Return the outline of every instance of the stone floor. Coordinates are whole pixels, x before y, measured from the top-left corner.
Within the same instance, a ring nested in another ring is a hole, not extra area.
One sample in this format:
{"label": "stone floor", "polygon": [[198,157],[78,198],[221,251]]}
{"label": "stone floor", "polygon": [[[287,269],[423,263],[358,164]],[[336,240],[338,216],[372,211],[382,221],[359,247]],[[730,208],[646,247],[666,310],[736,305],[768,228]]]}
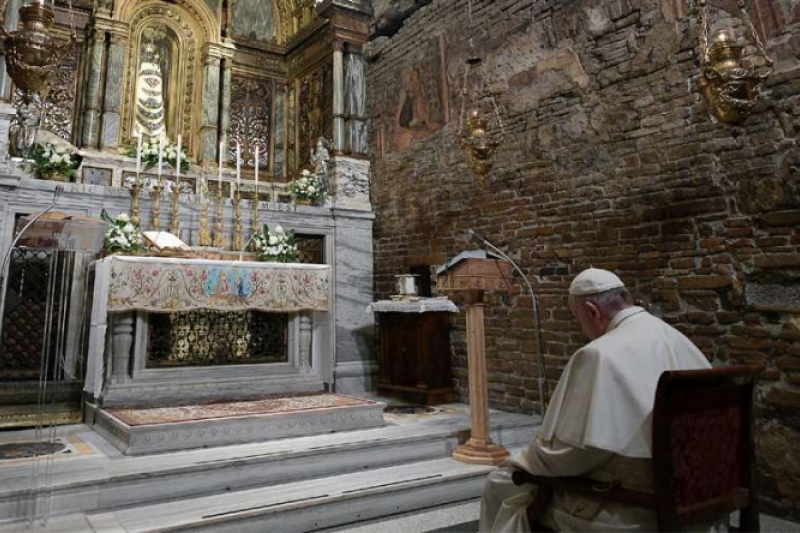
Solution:
{"label": "stone floor", "polygon": [[[0,530],[4,533],[29,531],[24,522],[32,516],[42,516],[42,509],[53,509],[45,526],[39,520],[33,531],[72,532],[145,532],[165,530],[209,531],[298,532],[319,530],[425,508],[472,500],[479,496],[488,467],[459,463],[449,458],[455,446],[467,437],[470,413],[466,405],[448,404],[429,412],[385,415],[387,426],[367,429],[209,448],[159,453],[137,457],[127,456],[84,425],[58,427],[57,436],[69,444],[68,451],[46,460],[21,459],[0,461]],[[493,440],[514,449],[532,440],[539,420],[516,414],[491,412]],[[32,439],[32,430],[0,433],[0,444]],[[38,515],[30,492],[38,491]]]}

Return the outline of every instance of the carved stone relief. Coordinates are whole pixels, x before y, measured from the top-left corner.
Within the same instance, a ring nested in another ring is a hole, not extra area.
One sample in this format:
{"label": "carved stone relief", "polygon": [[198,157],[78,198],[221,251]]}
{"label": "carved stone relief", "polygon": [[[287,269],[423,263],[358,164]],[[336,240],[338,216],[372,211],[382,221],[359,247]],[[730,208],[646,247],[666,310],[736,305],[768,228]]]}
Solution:
{"label": "carved stone relief", "polygon": [[249,78],[234,76],[232,79],[231,94],[229,146],[229,157],[235,161],[236,143],[240,142],[243,165],[249,167],[255,167],[255,150],[258,146],[260,169],[267,170],[269,162],[270,132],[271,118],[272,82],[267,80],[257,80]]}
{"label": "carved stone relief", "polygon": [[[44,100],[42,104],[41,121],[41,128],[71,142],[75,115],[77,77],[82,47],[76,46],[67,51],[62,57],[44,95]],[[19,90],[15,89],[13,99],[15,107],[21,105],[21,95]]]}

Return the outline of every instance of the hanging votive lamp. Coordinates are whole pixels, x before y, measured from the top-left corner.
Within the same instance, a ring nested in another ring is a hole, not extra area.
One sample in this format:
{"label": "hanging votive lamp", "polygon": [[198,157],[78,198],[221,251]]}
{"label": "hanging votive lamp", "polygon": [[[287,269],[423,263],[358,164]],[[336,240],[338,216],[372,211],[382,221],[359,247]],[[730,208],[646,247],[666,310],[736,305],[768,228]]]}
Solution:
{"label": "hanging votive lamp", "polygon": [[471,168],[478,178],[478,186],[483,187],[486,175],[490,172],[495,162],[495,158],[498,147],[504,142],[505,131],[501,116],[494,97],[490,97],[492,108],[497,122],[496,131],[491,127],[487,118],[483,116],[478,108],[477,97],[465,128],[464,123],[464,115],[467,107],[468,93],[468,78],[472,67],[480,65],[481,59],[474,56],[468,59],[465,66],[463,84],[461,95],[461,110],[459,120],[459,129],[457,135],[457,142],[464,152]]}
{"label": "hanging votive lamp", "polygon": [[[702,69],[700,87],[712,114],[723,123],[733,125],[740,123],[752,113],[757,103],[764,97],[763,88],[772,70],[773,62],[767,55],[763,45],[750,20],[745,0],[738,0],[743,21],[750,35],[751,42],[742,42],[732,28],[726,28],[716,31],[710,38],[708,32],[708,18],[706,0],[698,0],[700,9],[701,31],[700,37]],[[744,51],[747,46],[754,46],[757,52],[745,58]]]}

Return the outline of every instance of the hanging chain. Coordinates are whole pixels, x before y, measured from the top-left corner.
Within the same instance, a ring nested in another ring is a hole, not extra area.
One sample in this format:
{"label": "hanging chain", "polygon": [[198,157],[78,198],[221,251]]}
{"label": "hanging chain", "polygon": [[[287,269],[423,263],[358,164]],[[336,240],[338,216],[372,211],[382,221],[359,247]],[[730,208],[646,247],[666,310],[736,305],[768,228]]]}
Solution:
{"label": "hanging chain", "polygon": [[759,52],[765,60],[768,66],[772,66],[773,62],[771,58],[768,55],[764,45],[759,35],[754,26],[748,11],[746,0],[739,0],[739,7],[742,13],[742,17],[754,42]]}
{"label": "hanging chain", "polygon": [[705,68],[708,64],[710,60],[708,46],[708,24],[706,0],[697,0],[698,15],[700,19],[701,32],[699,37],[701,49],[701,65]]}

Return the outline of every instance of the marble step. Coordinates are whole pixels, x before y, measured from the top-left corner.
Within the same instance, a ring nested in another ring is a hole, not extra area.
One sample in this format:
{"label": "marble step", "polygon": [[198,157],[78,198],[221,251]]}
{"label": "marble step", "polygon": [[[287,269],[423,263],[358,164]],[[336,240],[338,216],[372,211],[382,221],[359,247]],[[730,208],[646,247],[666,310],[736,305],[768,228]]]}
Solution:
{"label": "marble step", "polygon": [[223,416],[169,423],[130,425],[107,410],[88,406],[87,420],[93,421],[93,428],[127,455],[141,455],[245,443],[371,428],[385,425],[383,415],[384,403],[365,400],[360,400],[362,404],[337,406],[296,411],[235,416]]}
{"label": "marble step", "polygon": [[[289,533],[311,531],[357,523],[382,517],[474,499],[480,496],[486,476],[492,467],[464,464],[448,458],[444,458],[382,468],[367,472],[358,472],[267,487],[232,492],[176,501],[124,508],[106,512],[97,512],[53,518],[42,531],[64,531],[62,524],[79,524],[82,517],[90,527],[84,530],[100,533],[144,533],[188,531],[195,532],[220,532],[253,533],[274,532]],[[17,533],[16,527],[8,527],[9,533]]]}
{"label": "marble step", "polygon": [[[251,488],[284,484],[312,478],[321,478],[446,457],[468,433],[468,416],[464,416],[408,426],[394,425],[379,428],[234,446],[159,454],[143,457],[93,457],[53,463],[48,479],[54,514],[65,514],[77,511],[90,512],[158,502],[171,501]],[[0,465],[0,522],[21,519],[33,485],[30,466],[9,467]],[[538,419],[510,413],[498,413],[492,417],[492,438],[507,447],[521,446],[531,441],[538,426]]]}

